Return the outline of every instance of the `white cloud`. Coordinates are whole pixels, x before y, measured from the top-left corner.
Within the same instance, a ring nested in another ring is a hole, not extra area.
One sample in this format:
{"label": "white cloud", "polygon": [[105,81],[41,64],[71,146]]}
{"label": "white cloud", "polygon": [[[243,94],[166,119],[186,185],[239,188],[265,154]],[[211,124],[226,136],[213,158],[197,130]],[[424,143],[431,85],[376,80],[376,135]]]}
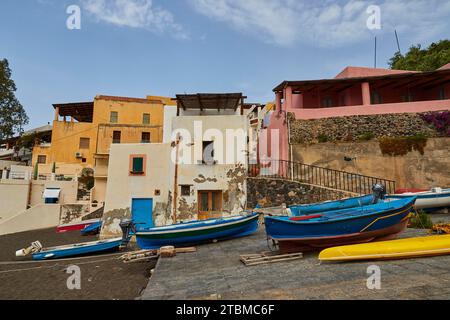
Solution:
{"label": "white cloud", "polygon": [[411,41],[431,40],[438,34],[450,29],[450,0],[344,0],[334,1],[330,0],[320,1],[298,0],[189,0],[197,12],[210,18],[227,24],[236,30],[259,38],[266,42],[282,46],[288,46],[297,43],[306,43],[326,47],[333,47],[356,43],[370,37],[375,33],[367,29],[366,22],[370,15],[365,11],[371,4],[379,5],[381,9],[382,28],[378,33],[392,33],[394,28],[411,36]]}
{"label": "white cloud", "polygon": [[188,36],[182,26],[175,22],[173,14],[169,11],[163,8],[154,5],[153,0],[81,0],[82,8],[98,20],[120,26],[145,29],[158,34],[170,33],[173,37],[185,39]]}

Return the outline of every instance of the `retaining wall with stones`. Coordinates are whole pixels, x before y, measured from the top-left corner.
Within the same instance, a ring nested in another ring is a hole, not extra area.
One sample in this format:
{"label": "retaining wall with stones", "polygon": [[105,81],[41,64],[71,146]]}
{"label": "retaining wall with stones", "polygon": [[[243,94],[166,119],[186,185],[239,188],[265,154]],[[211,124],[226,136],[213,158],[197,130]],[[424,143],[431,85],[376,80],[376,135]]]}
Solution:
{"label": "retaining wall with stones", "polygon": [[391,137],[424,135],[428,137],[438,137],[443,136],[433,126],[425,122],[422,118],[422,114],[393,114],[377,115],[357,116],[308,120],[296,120],[293,114],[289,114],[291,142],[293,144],[314,143],[328,141],[358,141],[363,140],[369,136],[372,138]]}
{"label": "retaining wall with stones", "polygon": [[307,204],[330,200],[336,200],[351,196],[354,196],[354,194],[327,189],[304,184],[298,182],[279,179],[259,178],[247,178],[247,208],[254,208],[257,204],[263,208],[280,206],[286,204],[287,206],[297,204]]}

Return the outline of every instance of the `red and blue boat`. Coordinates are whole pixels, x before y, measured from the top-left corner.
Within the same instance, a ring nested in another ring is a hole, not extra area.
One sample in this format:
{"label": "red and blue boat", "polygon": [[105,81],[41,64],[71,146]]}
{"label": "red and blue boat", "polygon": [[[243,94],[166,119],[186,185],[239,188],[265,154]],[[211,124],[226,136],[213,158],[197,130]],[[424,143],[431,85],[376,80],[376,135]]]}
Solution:
{"label": "red and blue boat", "polygon": [[295,216],[265,216],[265,226],[268,237],[276,242],[281,252],[290,252],[314,250],[341,245],[391,239],[406,229],[415,202],[417,197],[409,197],[402,199],[395,199],[379,200],[374,204],[337,210],[318,212],[309,215]]}
{"label": "red and blue boat", "polygon": [[259,214],[255,213],[250,213],[246,215],[240,215],[217,219],[211,219],[199,221],[195,221],[184,223],[180,223],[168,226],[136,229],[135,233],[138,246],[142,249],[156,249],[161,247],[170,245],[180,247],[198,244],[216,240],[222,240],[246,236],[255,232],[258,227],[258,220]]}
{"label": "red and blue boat", "polygon": [[78,221],[60,225],[56,228],[57,233],[62,233],[72,231],[78,231],[82,230],[88,226],[97,223],[101,222],[101,218],[97,218],[95,219],[86,220],[82,221]]}

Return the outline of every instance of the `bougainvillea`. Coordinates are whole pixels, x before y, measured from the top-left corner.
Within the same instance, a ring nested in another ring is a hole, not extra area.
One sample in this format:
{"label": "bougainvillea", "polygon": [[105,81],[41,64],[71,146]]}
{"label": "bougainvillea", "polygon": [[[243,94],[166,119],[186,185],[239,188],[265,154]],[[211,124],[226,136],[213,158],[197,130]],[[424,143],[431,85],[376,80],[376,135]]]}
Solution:
{"label": "bougainvillea", "polygon": [[449,136],[450,136],[450,111],[445,111],[441,112],[437,112],[429,113],[421,115],[422,119],[429,124],[433,125],[436,130],[442,134]]}

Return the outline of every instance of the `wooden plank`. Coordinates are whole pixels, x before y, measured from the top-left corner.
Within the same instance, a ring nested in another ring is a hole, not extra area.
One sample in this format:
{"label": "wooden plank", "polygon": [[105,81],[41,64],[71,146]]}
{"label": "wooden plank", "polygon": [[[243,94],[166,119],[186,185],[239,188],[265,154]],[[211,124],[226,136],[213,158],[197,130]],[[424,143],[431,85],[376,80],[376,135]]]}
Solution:
{"label": "wooden plank", "polygon": [[[123,260],[123,262],[127,263],[131,262],[135,262],[152,259],[159,257],[160,253],[160,250],[154,249],[152,250],[141,250],[130,252],[127,253],[120,256],[119,259]],[[196,247],[187,247],[185,248],[177,248],[175,249],[176,253],[191,253],[196,252]]]}
{"label": "wooden plank", "polygon": [[271,263],[296,260],[303,258],[303,253],[278,254],[269,252],[264,252],[260,254],[252,254],[240,255],[240,260],[247,266],[251,266]]}

